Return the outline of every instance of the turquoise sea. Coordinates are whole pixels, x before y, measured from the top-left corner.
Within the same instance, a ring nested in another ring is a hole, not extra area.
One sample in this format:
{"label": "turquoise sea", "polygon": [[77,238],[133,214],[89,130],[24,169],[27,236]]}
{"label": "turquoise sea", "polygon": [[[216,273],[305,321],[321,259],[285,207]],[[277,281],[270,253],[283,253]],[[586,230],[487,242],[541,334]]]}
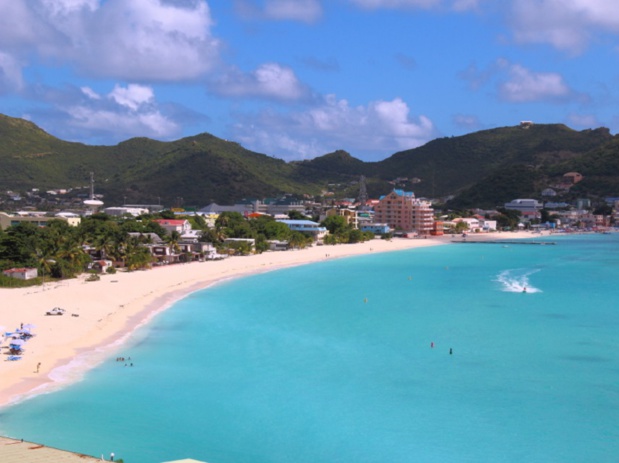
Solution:
{"label": "turquoise sea", "polygon": [[[557,245],[456,244],[328,261],[233,280],[191,295],[138,331],[132,340],[80,381],[57,392],[41,395],[0,411],[0,434],[99,456],[113,453],[127,463],[156,463],[189,457],[211,463],[540,462],[619,462],[619,234],[542,238]],[[117,356],[131,357],[127,364],[115,361]]]}

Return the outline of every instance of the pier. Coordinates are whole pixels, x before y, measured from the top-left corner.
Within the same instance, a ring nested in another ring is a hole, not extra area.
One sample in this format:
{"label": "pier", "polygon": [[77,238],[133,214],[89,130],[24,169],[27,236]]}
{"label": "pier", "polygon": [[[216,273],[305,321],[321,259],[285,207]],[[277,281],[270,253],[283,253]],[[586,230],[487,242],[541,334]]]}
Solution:
{"label": "pier", "polygon": [[468,240],[464,239],[460,241],[452,241],[452,243],[458,243],[491,244],[514,245],[556,245],[556,242],[536,241],[532,241],[516,240],[512,241],[498,240]]}

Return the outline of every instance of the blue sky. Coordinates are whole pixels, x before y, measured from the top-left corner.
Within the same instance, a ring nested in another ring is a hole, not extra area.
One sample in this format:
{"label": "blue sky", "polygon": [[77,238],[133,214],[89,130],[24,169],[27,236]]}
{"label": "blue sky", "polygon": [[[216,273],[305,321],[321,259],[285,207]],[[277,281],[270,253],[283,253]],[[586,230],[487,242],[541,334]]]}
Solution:
{"label": "blue sky", "polygon": [[540,123],[563,123],[577,130],[606,126],[615,134],[619,128],[619,8],[614,0],[69,0],[0,0],[0,113],[29,119],[50,133],[65,140],[110,145],[139,135],[165,141],[205,132],[240,143],[246,148],[286,160],[309,159],[341,148],[366,161],[383,159],[398,151],[419,146],[437,137],[455,136],[489,128],[514,125],[525,119]]}

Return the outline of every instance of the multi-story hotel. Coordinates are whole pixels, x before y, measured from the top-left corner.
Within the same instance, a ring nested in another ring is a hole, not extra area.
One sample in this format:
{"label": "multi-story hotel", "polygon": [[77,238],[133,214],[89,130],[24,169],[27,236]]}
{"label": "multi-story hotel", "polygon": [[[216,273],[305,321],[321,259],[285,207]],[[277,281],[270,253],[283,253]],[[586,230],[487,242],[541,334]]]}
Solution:
{"label": "multi-story hotel", "polygon": [[429,234],[433,228],[434,224],[433,210],[429,202],[420,200],[415,197],[413,192],[406,192],[402,190],[394,190],[390,193],[380,198],[379,202],[374,206],[375,214],[374,218],[375,222],[386,223],[391,227],[396,230],[407,232],[415,232],[421,235]]}

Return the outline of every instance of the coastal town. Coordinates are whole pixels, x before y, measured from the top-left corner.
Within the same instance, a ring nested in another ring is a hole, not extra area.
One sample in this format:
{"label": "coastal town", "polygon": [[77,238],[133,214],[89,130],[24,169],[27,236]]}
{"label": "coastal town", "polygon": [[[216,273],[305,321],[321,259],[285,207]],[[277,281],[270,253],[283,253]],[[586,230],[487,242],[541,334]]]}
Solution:
{"label": "coastal town", "polygon": [[[352,244],[378,238],[425,238],[439,236],[522,230],[577,231],[605,231],[619,221],[619,198],[609,197],[601,204],[593,204],[590,199],[580,198],[570,203],[558,200],[559,195],[583,179],[577,171],[564,174],[562,184],[544,189],[540,198],[517,198],[492,210],[473,209],[464,211],[443,210],[436,200],[415,197],[415,193],[396,188],[377,198],[369,198],[361,177],[358,198],[300,198],[285,194],[277,198],[246,199],[231,205],[210,204],[203,207],[166,207],[159,204],[126,204],[105,207],[103,196],[95,194],[92,178],[90,195],[85,200],[70,194],[70,189],[51,190],[43,194],[34,189],[24,195],[7,192],[19,210],[0,212],[0,239],[4,244],[0,257],[0,267],[6,279],[67,278],[88,271],[94,280],[101,273],[149,268],[156,266],[227,258],[231,256],[302,248],[315,245]],[[25,235],[33,235],[40,242],[27,248],[18,248]],[[36,210],[43,204],[46,211]]]}

